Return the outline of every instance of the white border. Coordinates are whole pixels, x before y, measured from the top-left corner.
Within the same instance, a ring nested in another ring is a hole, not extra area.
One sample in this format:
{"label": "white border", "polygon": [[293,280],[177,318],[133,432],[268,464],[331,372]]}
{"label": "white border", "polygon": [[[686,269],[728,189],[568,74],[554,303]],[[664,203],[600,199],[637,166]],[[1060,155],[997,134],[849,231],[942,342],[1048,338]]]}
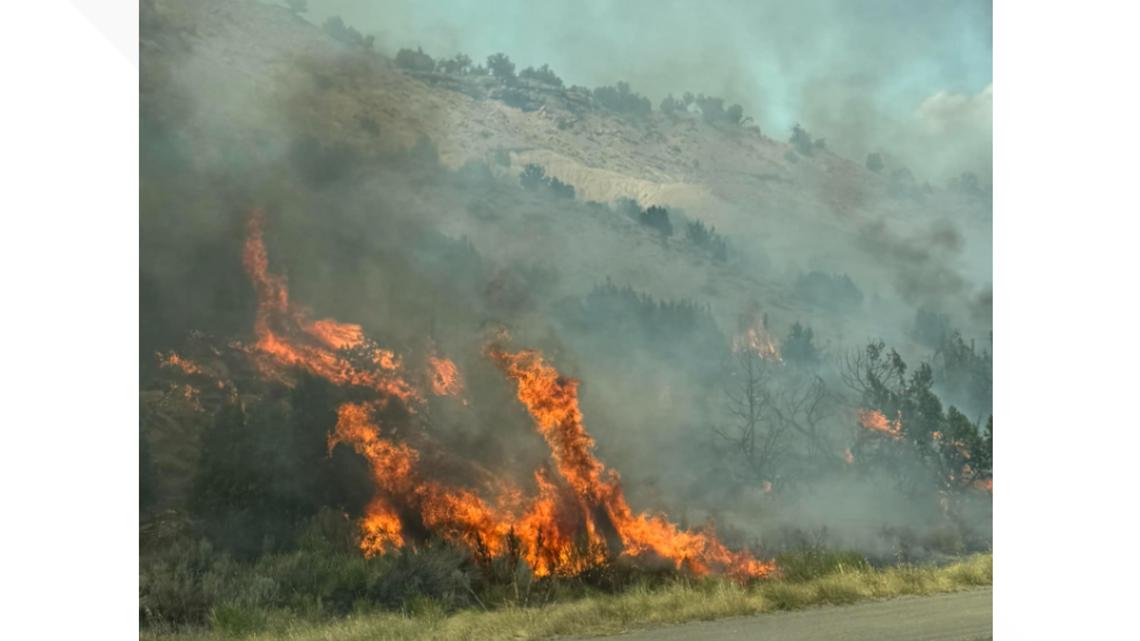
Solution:
{"label": "white border", "polygon": [[[1138,179],[1137,10],[1131,3],[1085,2],[1079,4],[1001,2],[995,9],[995,413],[997,420],[995,540],[995,639],[1135,639],[1138,570],[1137,473],[1140,462],[1137,410],[1137,255],[1140,251]],[[137,33],[137,14],[128,25],[98,29],[84,17],[99,8],[42,0],[9,6],[0,52],[6,89],[4,102],[4,229],[0,268],[4,297],[4,453],[0,474],[6,518],[0,533],[8,598],[6,636],[95,637],[137,635],[137,150],[137,69],[116,38]]]}
{"label": "white border", "polygon": [[1138,506],[1137,469],[1140,465],[1137,410],[1138,253],[1140,249],[1137,200],[1138,132],[1136,4],[1112,2],[1052,3],[1004,2],[995,5],[995,97],[994,101],[995,179],[995,639],[1137,639]]}
{"label": "white border", "polygon": [[0,542],[4,560],[5,638],[131,638],[137,636],[138,222],[138,68],[115,39],[129,33],[137,50],[137,10],[111,30],[96,31],[84,13],[109,13],[91,1],[83,12],[65,2],[41,0],[7,5],[0,54],[4,82],[3,115],[3,243],[0,255],[3,303],[3,461],[0,472],[4,514]]}

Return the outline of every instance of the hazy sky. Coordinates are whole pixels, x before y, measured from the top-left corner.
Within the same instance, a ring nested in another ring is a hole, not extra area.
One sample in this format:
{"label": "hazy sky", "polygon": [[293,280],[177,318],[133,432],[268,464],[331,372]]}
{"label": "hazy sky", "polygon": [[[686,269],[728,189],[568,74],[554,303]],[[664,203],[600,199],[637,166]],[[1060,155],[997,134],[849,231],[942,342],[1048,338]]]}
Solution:
{"label": "hazy sky", "polygon": [[570,1],[468,0],[418,1],[375,0],[310,0],[309,19],[318,23],[331,15],[341,15],[349,25],[376,36],[378,47],[392,54],[397,48],[421,46],[436,58],[463,51],[478,61],[499,50],[508,54],[519,68],[547,63],[568,83],[592,87],[626,80],[656,103],[668,93],[705,93],[741,103],[767,134],[785,140],[792,123],[799,122],[839,152],[861,160],[868,151],[880,150],[899,155],[922,177],[939,183],[967,168],[987,175],[990,170],[992,51],[991,2],[975,0],[808,0],[779,2],[750,0],[683,1],[675,0]]}

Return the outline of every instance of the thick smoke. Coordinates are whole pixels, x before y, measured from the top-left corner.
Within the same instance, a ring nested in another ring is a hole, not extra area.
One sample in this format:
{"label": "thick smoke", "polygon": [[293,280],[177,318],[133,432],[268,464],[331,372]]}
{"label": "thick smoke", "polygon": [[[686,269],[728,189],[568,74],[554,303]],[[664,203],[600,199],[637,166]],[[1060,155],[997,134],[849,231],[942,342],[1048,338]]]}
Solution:
{"label": "thick smoke", "polygon": [[377,39],[377,47],[392,55],[400,47],[420,47],[438,57],[463,52],[478,60],[495,52],[506,52],[521,66],[548,64],[569,83],[591,87],[627,81],[656,104],[668,94],[679,96],[686,91],[724,97],[728,103],[739,103],[766,133],[783,141],[797,121],[849,158],[860,160],[872,152],[888,153],[923,179],[939,185],[969,170],[988,183],[991,170],[991,10],[989,1],[914,3],[903,0],[776,2],[728,1],[695,8],[688,3],[652,1],[551,3],[452,1],[440,3],[408,3],[395,0],[311,0],[312,17],[318,22],[336,14]]}
{"label": "thick smoke", "polygon": [[[989,415],[985,355],[946,351],[953,329],[982,351],[990,345],[989,205],[973,193],[943,188],[945,179],[969,170],[988,177],[989,89],[973,90],[988,59],[988,7],[939,8],[951,19],[930,45],[920,32],[892,45],[881,34],[918,19],[906,3],[858,13],[848,3],[809,3],[801,8],[720,5],[695,17],[689,4],[617,3],[579,8],[550,4],[520,25],[499,4],[461,3],[447,11],[408,3],[311,2],[312,14],[303,18],[277,6],[240,2],[156,2],[144,4],[142,58],[142,353],[144,374],[162,374],[152,354],[182,348],[196,331],[225,342],[252,338],[256,301],[240,258],[247,216],[261,208],[272,269],[288,278],[291,298],[319,317],[360,324],[369,336],[414,363],[440,353],[457,363],[468,403],[443,405],[407,423],[424,432],[419,437],[481,469],[499,468],[521,483],[549,457],[508,383],[482,351],[489,337],[506,328],[516,346],[539,348],[562,373],[579,378],[583,418],[607,467],[621,471],[625,493],[634,509],[664,510],[690,526],[712,518],[727,538],[776,550],[809,542],[857,547],[881,557],[939,549],[938,533],[954,529],[959,545],[986,546],[988,497],[979,491],[948,506],[914,453],[897,454],[858,425],[855,409],[868,400],[845,381],[845,358],[881,338],[906,359],[908,379],[923,360],[935,363],[932,390],[982,426]],[[571,84],[602,85],[626,79],[655,99],[689,90],[744,103],[769,138],[661,117],[632,123],[592,107],[578,113],[516,109],[402,72],[380,54],[336,41],[315,25],[333,13],[376,39],[379,51],[419,45],[434,54],[507,52],[523,65],[549,63]],[[741,462],[734,394],[747,367],[756,367],[770,395],[758,399],[761,432],[779,431],[773,459],[760,468]],[[794,121],[827,139],[826,149],[796,155],[783,143]],[[964,37],[981,59],[935,65]],[[863,167],[865,154],[881,149],[887,166],[877,174]],[[771,342],[778,356],[739,341],[751,331]],[[844,456],[888,458],[893,473]],[[439,459],[444,474],[462,478],[466,467]]]}

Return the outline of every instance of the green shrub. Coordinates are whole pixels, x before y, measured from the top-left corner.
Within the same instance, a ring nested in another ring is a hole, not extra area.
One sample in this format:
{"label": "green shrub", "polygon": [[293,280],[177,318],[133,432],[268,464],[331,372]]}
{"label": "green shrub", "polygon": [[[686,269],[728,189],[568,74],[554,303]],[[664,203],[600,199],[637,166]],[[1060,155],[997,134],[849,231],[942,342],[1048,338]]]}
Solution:
{"label": "green shrub", "polygon": [[444,73],[462,75],[472,72],[472,61],[470,57],[465,54],[460,53],[449,59],[441,60],[438,63],[438,69]]}
{"label": "green shrub", "polygon": [[648,115],[653,110],[649,99],[631,91],[629,83],[619,81],[616,85],[596,88],[593,92],[594,100],[602,107],[621,114],[628,114],[640,117]]}
{"label": "green shrub", "polygon": [[229,636],[242,636],[265,629],[269,620],[269,615],[267,611],[261,608],[235,605],[222,605],[212,609],[209,619],[210,627]]}
{"label": "green shrub", "polygon": [[435,70],[436,66],[436,62],[427,54],[423,52],[421,48],[418,48],[414,51],[405,48],[399,50],[396,55],[395,60],[396,65],[401,68],[413,71],[428,72]]}
{"label": "green shrub", "polygon": [[818,549],[810,549],[783,553],[776,557],[776,562],[785,580],[793,582],[804,581],[844,572],[868,570],[870,566],[863,554],[852,551],[837,551]]}
{"label": "green shrub", "polygon": [[504,82],[510,83],[515,80],[515,65],[505,53],[497,53],[487,57],[487,68],[493,77]]}
{"label": "green shrub", "polygon": [[536,69],[532,67],[528,67],[524,69],[518,74],[520,78],[533,80],[537,82],[559,88],[563,88],[563,81],[551,70],[547,64],[543,64],[542,66]]}
{"label": "green shrub", "polygon": [[575,199],[575,190],[573,186],[563,182],[554,177],[546,176],[545,171],[540,165],[528,164],[520,174],[520,183],[523,188],[529,191],[536,191],[544,189],[557,198],[571,200]]}

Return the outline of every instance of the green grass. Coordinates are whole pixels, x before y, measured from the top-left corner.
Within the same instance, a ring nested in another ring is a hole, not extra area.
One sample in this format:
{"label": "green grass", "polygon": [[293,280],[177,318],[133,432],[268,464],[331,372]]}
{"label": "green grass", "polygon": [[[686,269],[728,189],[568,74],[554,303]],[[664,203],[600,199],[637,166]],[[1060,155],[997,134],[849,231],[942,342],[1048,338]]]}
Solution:
{"label": "green grass", "polygon": [[[949,592],[992,584],[992,555],[983,553],[946,566],[901,566],[875,570],[857,557],[831,556],[784,559],[794,571],[784,578],[743,586],[724,580],[680,581],[657,587],[634,587],[616,595],[594,595],[539,607],[504,607],[492,610],[470,609],[448,614],[428,600],[409,605],[403,612],[366,613],[352,614],[332,622],[313,623],[289,614],[228,609],[213,612],[211,632],[170,634],[142,633],[141,638],[171,641],[211,640],[241,636],[250,640],[287,639],[293,641],[369,641],[543,639],[558,635],[602,635],[658,625],[794,609],[823,604],[846,604],[868,599]],[[261,632],[245,633],[258,628]]]}

